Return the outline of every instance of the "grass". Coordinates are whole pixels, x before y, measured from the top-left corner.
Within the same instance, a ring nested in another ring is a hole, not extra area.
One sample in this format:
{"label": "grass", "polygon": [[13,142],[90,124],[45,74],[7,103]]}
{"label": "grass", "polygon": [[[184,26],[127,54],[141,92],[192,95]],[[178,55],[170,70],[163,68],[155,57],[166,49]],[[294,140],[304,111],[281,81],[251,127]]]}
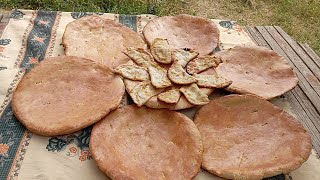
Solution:
{"label": "grass", "polygon": [[37,9],[50,10],[63,11],[86,12],[110,12],[130,14],[138,14],[143,12],[145,13],[147,9],[147,2],[143,1],[134,1],[126,0],[128,1],[104,0],[98,0],[94,1],[86,0],[26,0],[1,0],[4,1],[2,5],[4,9],[20,8],[21,9]]}
{"label": "grass", "polygon": [[240,24],[252,26],[259,25],[274,25],[281,26],[287,33],[300,42],[307,43],[320,55],[320,0],[256,0],[255,9],[244,2],[246,0],[204,0],[200,1],[196,0],[113,0],[98,0],[94,1],[84,0],[0,0],[0,8],[7,10],[15,8],[26,9],[41,9],[45,10],[99,12],[109,12],[125,14],[141,14],[153,12],[155,14],[160,16],[167,15],[173,15],[183,13],[201,16],[211,18],[230,19],[238,21]]}
{"label": "grass", "polygon": [[273,6],[278,15],[274,15],[271,23],[275,24],[279,24],[286,32],[302,42],[305,42],[311,45],[317,52],[320,56],[320,0],[294,0],[296,1],[290,0],[284,0],[277,2],[279,6]]}

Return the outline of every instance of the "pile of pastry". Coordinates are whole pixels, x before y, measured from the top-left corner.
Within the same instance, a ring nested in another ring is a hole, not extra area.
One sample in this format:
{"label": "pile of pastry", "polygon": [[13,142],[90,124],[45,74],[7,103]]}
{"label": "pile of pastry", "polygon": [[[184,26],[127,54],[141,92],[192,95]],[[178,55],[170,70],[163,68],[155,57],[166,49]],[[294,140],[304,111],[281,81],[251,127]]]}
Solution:
{"label": "pile of pastry", "polygon": [[[228,86],[232,83],[221,76],[220,78],[213,68],[217,67],[221,63],[221,59],[213,55],[209,55],[198,57],[199,53],[189,49],[179,49],[171,50],[167,39],[156,38],[153,42],[150,48],[151,54],[147,50],[129,47],[125,54],[130,57],[134,63],[120,65],[115,70],[115,72],[123,77],[127,91],[136,105],[142,106],[152,97],[157,96],[157,99],[165,103],[174,104],[178,103],[179,100],[182,93],[189,102],[194,105],[203,105],[209,103],[209,99],[207,94],[198,87],[209,88],[223,88]],[[212,67],[210,72],[206,74],[199,74],[199,73],[207,70]]]}

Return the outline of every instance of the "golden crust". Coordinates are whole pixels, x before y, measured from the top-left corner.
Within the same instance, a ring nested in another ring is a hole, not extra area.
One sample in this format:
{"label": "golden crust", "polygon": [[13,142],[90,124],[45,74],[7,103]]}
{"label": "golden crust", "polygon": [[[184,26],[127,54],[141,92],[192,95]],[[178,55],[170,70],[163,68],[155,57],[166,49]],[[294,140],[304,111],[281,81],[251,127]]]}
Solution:
{"label": "golden crust", "polygon": [[27,129],[36,134],[47,136],[54,136],[67,134],[75,132],[96,122],[111,111],[119,106],[124,92],[124,86],[120,77],[112,73],[112,70],[103,66],[96,62],[82,58],[66,56],[60,56],[49,58],[44,60],[23,77],[13,94],[12,102],[13,112],[18,119]]}
{"label": "golden crust", "polygon": [[[158,99],[157,95],[155,95],[150,98],[151,94],[148,97],[149,99],[142,104],[148,107],[158,109],[164,109],[179,110],[189,108],[196,105],[190,103],[184,96],[180,96],[177,103],[172,103],[177,101],[170,99],[162,99]],[[166,70],[170,68],[170,65],[165,65],[163,64],[159,65],[153,60],[151,55],[147,51],[143,50],[138,50],[136,48],[132,49],[139,52],[137,54],[142,53],[146,55],[146,58],[141,58],[135,61],[138,65],[149,68],[149,73],[151,77],[151,82],[154,86],[160,88],[158,89],[163,89],[163,93],[169,90],[174,89],[177,91],[182,85],[172,84],[169,88],[166,84],[166,86],[162,86],[156,85],[156,83],[152,81],[158,81],[162,79],[155,76],[152,79],[152,72],[151,74],[152,69],[156,69],[160,68]],[[187,57],[180,62],[188,63],[188,59],[194,58],[198,54],[191,50],[179,49],[174,51],[177,52],[183,57]],[[141,86],[143,82],[135,81],[124,79],[124,84],[125,82],[127,92],[131,95],[133,95],[132,90],[133,88]],[[212,88],[199,88],[202,92],[208,96],[215,90]],[[214,74],[215,72],[212,68],[200,73],[206,75]],[[185,71],[182,67],[184,65],[179,63],[178,59],[174,62],[183,69],[182,70],[186,76],[191,77]],[[128,64],[134,64],[133,61],[129,61]],[[191,76],[194,82],[195,78]],[[141,104],[138,105],[141,106]],[[164,74],[166,73],[161,73]]]}
{"label": "golden crust", "polygon": [[200,53],[200,55],[206,55],[211,53],[217,46],[219,42],[219,35],[220,33],[218,27],[210,20],[199,17],[187,15],[177,15],[175,16],[165,16],[156,18],[148,22],[144,28],[143,31],[144,36],[149,45],[151,45],[154,39],[159,38],[168,39],[171,49],[178,48],[188,48]]}
{"label": "golden crust", "polygon": [[190,84],[197,82],[197,81],[194,77],[190,75],[185,71],[181,65],[176,62],[174,62],[171,66],[168,71],[168,76],[171,81],[176,84],[179,84],[183,85]]}
{"label": "golden crust", "polygon": [[200,134],[193,122],[184,115],[180,113],[168,110],[157,110],[144,107],[139,108],[134,105],[119,108],[111,113],[93,127],[90,139],[90,149],[93,158],[96,162],[98,167],[112,179],[171,179],[180,180],[191,179],[196,176],[200,169],[203,149]]}
{"label": "golden crust", "polygon": [[147,69],[144,68],[136,65],[128,64],[122,64],[116,68],[114,72],[117,74],[118,74],[125,78],[132,80],[144,81],[149,80],[149,74],[147,70]]}
{"label": "golden crust", "polygon": [[[180,110],[190,108],[196,106],[192,104],[183,96],[180,96],[180,97],[179,101],[175,104],[171,104],[163,102],[158,100],[156,96],[154,96],[145,103],[145,106],[152,108],[159,109],[163,109]],[[214,88],[200,88],[200,90],[208,96],[212,93],[214,92]],[[213,68],[212,68],[200,73],[201,74],[207,75],[214,74],[215,72]],[[178,89],[182,86],[176,85],[175,85],[171,87],[173,88]]]}
{"label": "golden crust", "polygon": [[209,103],[209,100],[207,95],[201,91],[197,85],[198,84],[193,83],[193,84],[186,86],[184,86],[180,88],[180,92],[182,92],[186,98],[191,104],[196,105],[203,105]]}
{"label": "golden crust", "polygon": [[[174,104],[175,103],[166,103],[162,101],[158,100],[157,96],[155,96],[149,99],[144,105],[151,108],[158,109],[165,109],[176,110],[180,110],[190,108],[196,106],[192,104],[185,98],[186,97],[181,95],[178,102]],[[214,92],[214,89],[210,88],[200,88],[200,90],[208,96],[213,92]]]}
{"label": "golden crust", "polygon": [[144,105],[147,107],[155,109],[171,109],[169,110],[175,109],[173,108],[177,105],[175,104],[165,103],[165,102],[158,100],[157,96],[154,96],[148,100]]}
{"label": "golden crust", "polygon": [[224,88],[229,86],[232,82],[222,77],[220,77],[216,74],[212,75],[207,75],[195,74],[193,75],[197,80],[197,84],[199,87],[214,88]]}
{"label": "golden crust", "polygon": [[195,122],[201,134],[204,145],[204,150],[202,167],[212,173],[227,179],[260,179],[277,175],[281,173],[286,174],[300,167],[302,163],[308,159],[311,149],[311,140],[310,136],[299,122],[295,118],[269,102],[257,96],[251,95],[230,95],[212,100],[209,104],[202,107],[197,113],[195,117]]}
{"label": "golden crust", "polygon": [[241,94],[254,94],[259,96],[268,100],[281,95],[295,87],[298,83],[298,79],[292,68],[284,58],[268,48],[260,47],[243,47],[239,46],[234,48],[220,52],[215,55],[220,56],[223,62],[216,69],[218,74],[233,82],[226,90]]}
{"label": "golden crust", "polygon": [[179,64],[184,68],[188,63],[190,61],[195,58],[199,55],[199,53],[194,51],[195,50],[187,49],[177,49],[173,51],[172,56],[173,61],[178,63]]}
{"label": "golden crust", "polygon": [[151,54],[146,50],[141,48],[136,48],[130,47],[123,53],[125,54],[133,60],[136,64],[145,68],[147,68],[151,66],[157,66],[157,64],[154,60]]}
{"label": "golden crust", "polygon": [[152,43],[150,49],[151,49],[151,53],[156,61],[163,64],[171,64],[172,60],[172,56],[170,47],[167,39],[156,38]]}
{"label": "golden crust", "polygon": [[154,66],[149,66],[148,69],[151,79],[152,85],[156,87],[157,88],[165,88],[171,86],[172,84],[170,80],[167,75],[167,71],[166,69],[159,66],[153,67]]}
{"label": "golden crust", "polygon": [[151,83],[152,82],[141,82],[141,83],[135,86],[134,87],[129,93],[132,99],[136,105],[140,107],[141,106],[147,102],[150,98],[157,95],[161,93],[164,89],[158,89],[154,87]]}
{"label": "golden crust", "polygon": [[217,67],[221,62],[221,59],[215,56],[209,55],[211,56],[205,56],[199,57],[195,59],[194,59],[187,64],[187,68],[186,69],[189,74],[196,74],[206,70],[213,67]]}
{"label": "golden crust", "polygon": [[179,90],[180,89],[173,89],[166,91],[158,95],[158,99],[161,101],[165,102],[166,103],[177,103],[179,101],[181,94]]}
{"label": "golden crust", "polygon": [[94,60],[111,68],[115,68],[121,64],[125,64],[129,59],[126,55],[121,52],[126,51],[126,47],[133,47],[146,49],[147,46],[142,38],[135,32],[129,28],[123,25],[112,20],[101,17],[99,16],[93,15],[89,16],[83,17],[68,24],[63,35],[62,41],[63,47],[64,45],[66,55],[82,57]]}
{"label": "golden crust", "polygon": [[134,86],[140,85],[144,82],[131,80],[129,79],[125,79],[124,77],[123,81],[125,86],[126,91],[129,93],[136,87]]}
{"label": "golden crust", "polygon": [[[184,95],[182,96],[181,96],[178,102],[174,107],[173,110],[180,110],[190,108],[195,106],[195,105],[190,103],[186,98]],[[201,91],[208,96],[214,92],[214,89],[212,88],[200,88]]]}

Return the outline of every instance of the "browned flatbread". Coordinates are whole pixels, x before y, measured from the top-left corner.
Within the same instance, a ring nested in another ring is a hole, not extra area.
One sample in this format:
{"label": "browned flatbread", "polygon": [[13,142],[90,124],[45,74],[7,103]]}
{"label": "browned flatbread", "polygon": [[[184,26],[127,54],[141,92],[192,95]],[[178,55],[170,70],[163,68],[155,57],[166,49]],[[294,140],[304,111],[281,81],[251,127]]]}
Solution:
{"label": "browned flatbread", "polygon": [[233,82],[226,90],[242,94],[255,94],[268,100],[281,95],[295,87],[298,83],[298,79],[292,68],[284,58],[272,50],[262,47],[243,47],[239,46],[232,49],[222,51],[216,55],[222,58],[223,63],[218,66],[216,70],[218,74]]}
{"label": "browned flatbread", "polygon": [[[180,110],[190,108],[195,106],[195,105],[189,102],[184,95],[181,95],[180,99],[179,100],[177,104],[176,102],[176,104],[172,110]],[[208,96],[214,92],[214,89],[210,88],[200,88],[201,91]]]}
{"label": "browned flatbread", "polygon": [[163,64],[171,64],[172,60],[172,55],[170,47],[167,39],[156,38],[152,43],[150,49],[151,49],[151,53],[156,61]]}
{"label": "browned flatbread", "polygon": [[126,55],[122,53],[128,47],[142,48],[146,49],[147,47],[145,43],[141,37],[135,32],[129,28],[123,25],[112,20],[108,19],[98,16],[93,15],[84,17],[83,17],[68,24],[65,30],[62,41],[63,47],[64,45],[66,55],[76,56],[91,59],[100,63],[106,65],[111,68],[115,68],[121,64],[125,64],[129,59]]}
{"label": "browned flatbread", "polygon": [[176,62],[174,62],[171,66],[168,71],[168,77],[173,83],[178,84],[184,85],[189,84],[191,84],[197,82],[197,81],[193,76],[189,75],[181,65]]}
{"label": "browned flatbread", "polygon": [[216,73],[213,75],[206,75],[196,74],[192,75],[197,79],[197,84],[199,87],[214,88],[224,88],[228,86],[233,82],[221,77],[219,77]]}
{"label": "browned flatbread", "polygon": [[[158,100],[156,96],[154,96],[145,103],[144,105],[151,108],[159,109],[163,109],[180,110],[190,108],[196,106],[192,104],[183,96],[180,96],[180,97],[179,101],[175,104],[171,104],[163,102],[159,100]],[[213,88],[200,88],[200,90],[208,96],[215,91],[214,90]],[[200,73],[201,74],[207,75],[211,75],[215,73],[214,69],[212,68]],[[175,87],[172,87],[178,89],[181,87],[179,86]]]}
{"label": "browned flatbread", "polygon": [[[156,109],[161,109],[180,110],[190,108],[196,105],[191,104],[184,96],[180,96],[179,102],[175,103],[167,103],[160,100],[158,100],[157,95],[154,94],[159,94],[173,88],[174,89],[178,89],[182,86],[180,85],[172,85],[175,87],[169,87],[165,89],[161,88],[161,92],[153,94],[150,94],[149,98],[147,102],[142,102],[144,103],[139,104],[141,107],[142,104],[148,107]],[[136,81],[129,80],[124,78],[124,83],[126,87],[126,91],[131,95],[129,96],[134,95],[132,91],[137,85],[141,86],[144,82]],[[208,96],[213,92],[214,92],[214,88],[200,88],[200,90]],[[200,74],[206,75],[210,75],[215,74],[214,68],[210,68],[205,71],[201,72]],[[150,65],[150,63],[145,63],[145,66],[148,67],[152,66],[153,67],[159,67],[156,65]],[[168,69],[170,68],[170,66],[164,65],[162,65],[163,68]],[[134,61],[130,61],[126,64],[134,64]],[[138,62],[148,62],[150,61],[146,61],[142,60]]]}
{"label": "browned flatbread", "polygon": [[299,122],[293,117],[284,111],[263,99],[253,95],[230,95],[212,100],[209,104],[202,107],[197,113],[195,117],[195,122],[201,134],[204,148],[202,167],[212,173],[227,179],[240,179],[244,180],[251,179],[260,179],[277,175],[282,173],[285,174],[297,169],[304,162],[308,159],[311,149],[311,140],[310,136]]}
{"label": "browned flatbread", "polygon": [[[178,102],[174,104],[175,103],[166,103],[162,101],[158,100],[157,96],[155,96],[149,99],[144,105],[151,108],[156,109],[164,109],[177,110],[181,110],[193,107],[196,105],[190,103],[185,97],[186,96],[181,95]],[[204,93],[209,96],[213,91],[214,93],[214,89],[210,88],[200,88],[200,90]]]}
{"label": "browned flatbread", "polygon": [[[151,66],[157,66],[157,64],[154,60],[152,56],[149,52],[144,49],[140,48],[135,48],[129,47],[124,53],[133,60],[136,64],[145,68],[147,68]],[[132,61],[127,62],[130,63],[132,63]]]}
{"label": "browned flatbread", "polygon": [[125,87],[126,91],[129,93],[133,90],[135,86],[140,85],[145,82],[131,80],[129,79],[124,78],[123,80]]}
{"label": "browned flatbread", "polygon": [[173,61],[178,63],[179,64],[184,68],[188,63],[188,62],[197,57],[199,53],[194,51],[193,50],[184,48],[185,49],[177,49],[173,51],[172,56]]}
{"label": "browned flatbread", "polygon": [[163,68],[159,66],[149,66],[148,69],[151,79],[152,85],[156,87],[157,88],[165,88],[171,86],[172,84],[170,80],[167,75],[167,69]]}
{"label": "browned flatbread", "polygon": [[203,105],[209,103],[209,100],[207,95],[200,90],[196,83],[194,83],[187,86],[184,86],[180,88],[180,92],[182,92],[186,98],[191,104],[196,105]]}
{"label": "browned flatbread", "polygon": [[170,89],[172,90],[168,90],[160,94],[159,94],[157,98],[161,101],[165,102],[166,103],[177,103],[179,101],[181,94],[179,90],[180,89]]}
{"label": "browned flatbread", "polygon": [[149,74],[147,70],[147,69],[144,68],[136,65],[130,64],[122,64],[116,68],[114,72],[117,74],[118,74],[125,78],[133,80],[144,81],[149,80]]}
{"label": "browned flatbread", "polygon": [[[140,107],[141,106],[147,102],[150,98],[157,95],[161,93],[164,89],[158,89],[154,87],[151,83],[152,82],[142,82],[133,87],[133,88],[129,93],[132,99],[136,105]],[[128,88],[127,90],[129,90]]]}
{"label": "browned flatbread", "polygon": [[200,55],[205,55],[210,53],[217,47],[219,40],[219,31],[216,25],[210,20],[199,17],[187,15],[179,15],[175,16],[165,16],[156,18],[148,22],[143,30],[144,37],[150,46],[154,40],[154,39],[159,38],[168,39],[171,49],[180,48],[188,48],[200,53]]}
{"label": "browned flatbread", "polygon": [[[170,103],[166,103],[162,101],[161,101],[156,97],[158,96],[154,96],[148,100],[144,105],[147,107],[155,109],[171,109],[169,110],[175,109],[173,108],[177,105],[176,104]],[[184,105],[182,109],[185,109],[183,108],[187,106],[185,106]]]}
{"label": "browned flatbread", "polygon": [[199,57],[195,59],[194,59],[187,64],[187,68],[186,69],[189,74],[194,74],[199,73],[205,70],[213,67],[217,67],[221,62],[221,59],[215,56],[209,55],[211,56],[205,56]]}
{"label": "browned flatbread", "polygon": [[21,123],[25,125],[27,129],[36,134],[47,136],[54,136],[73,133],[98,121],[112,110],[118,107],[124,92],[124,86],[120,77],[112,73],[112,70],[103,66],[96,62],[82,58],[77,57],[59,56],[44,60],[23,77],[13,94],[12,104],[14,113]]}
{"label": "browned flatbread", "polygon": [[199,131],[191,120],[183,114],[168,110],[157,110],[144,107],[139,108],[134,105],[122,107],[112,112],[93,127],[90,139],[90,148],[93,158],[96,162],[98,167],[112,179],[172,179],[179,180],[192,179],[199,172],[200,168],[203,148]]}

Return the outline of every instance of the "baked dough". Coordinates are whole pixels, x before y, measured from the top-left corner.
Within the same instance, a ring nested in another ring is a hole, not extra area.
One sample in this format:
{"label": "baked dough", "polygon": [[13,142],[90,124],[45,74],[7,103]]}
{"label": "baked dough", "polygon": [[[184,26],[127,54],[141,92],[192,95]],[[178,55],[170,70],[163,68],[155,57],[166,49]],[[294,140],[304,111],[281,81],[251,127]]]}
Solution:
{"label": "baked dough", "polygon": [[202,159],[203,148],[199,131],[191,120],[183,114],[174,111],[166,110],[158,110],[145,107],[138,108],[135,104],[128,106],[124,106],[112,112],[102,120],[95,124],[92,130],[90,140],[90,151],[98,167],[112,179],[148,179],[191,180],[199,172]]}
{"label": "baked dough", "polygon": [[217,46],[219,42],[219,35],[220,33],[218,28],[211,20],[189,15],[181,14],[183,15],[169,16],[165,16],[156,18],[152,20],[147,23],[143,30],[143,34],[148,44],[151,45],[154,39],[158,38],[167,39],[171,48],[171,49],[182,48],[187,48],[192,49],[197,52],[201,55],[206,55],[212,53]]}
{"label": "baked dough", "polygon": [[195,117],[195,122],[201,134],[204,148],[202,167],[212,173],[227,179],[239,179],[244,180],[261,179],[277,175],[282,173],[286,174],[300,167],[302,163],[307,160],[311,151],[311,140],[310,136],[299,122],[295,118],[266,100],[254,95],[229,95],[212,100],[210,103],[202,107],[197,113]]}
{"label": "baked dough", "polygon": [[113,69],[122,64],[127,63],[130,59],[123,53],[127,47],[143,48],[144,49],[148,48],[146,44],[139,34],[135,32],[129,28],[113,20],[107,19],[100,16],[94,15],[83,17],[72,22],[67,25],[62,39],[62,45],[64,46],[66,55],[73,56],[81,57],[91,59],[105,65]]}
{"label": "baked dough", "polygon": [[254,94],[259,96],[268,100],[281,95],[295,87],[298,83],[298,79],[292,68],[284,58],[275,52],[267,48],[258,46],[254,47],[245,47],[240,46],[220,52],[216,55],[220,57],[223,62],[215,69],[220,76],[232,81],[232,84],[225,89],[229,91],[241,94]]}
{"label": "baked dough", "polygon": [[99,120],[110,112],[118,107],[124,93],[124,85],[120,77],[114,74],[111,69],[91,60],[77,57],[62,56],[45,59],[22,78],[13,94],[12,103],[14,113],[17,118],[27,129],[36,134],[46,136],[54,136],[67,134],[75,132],[93,124]]}

